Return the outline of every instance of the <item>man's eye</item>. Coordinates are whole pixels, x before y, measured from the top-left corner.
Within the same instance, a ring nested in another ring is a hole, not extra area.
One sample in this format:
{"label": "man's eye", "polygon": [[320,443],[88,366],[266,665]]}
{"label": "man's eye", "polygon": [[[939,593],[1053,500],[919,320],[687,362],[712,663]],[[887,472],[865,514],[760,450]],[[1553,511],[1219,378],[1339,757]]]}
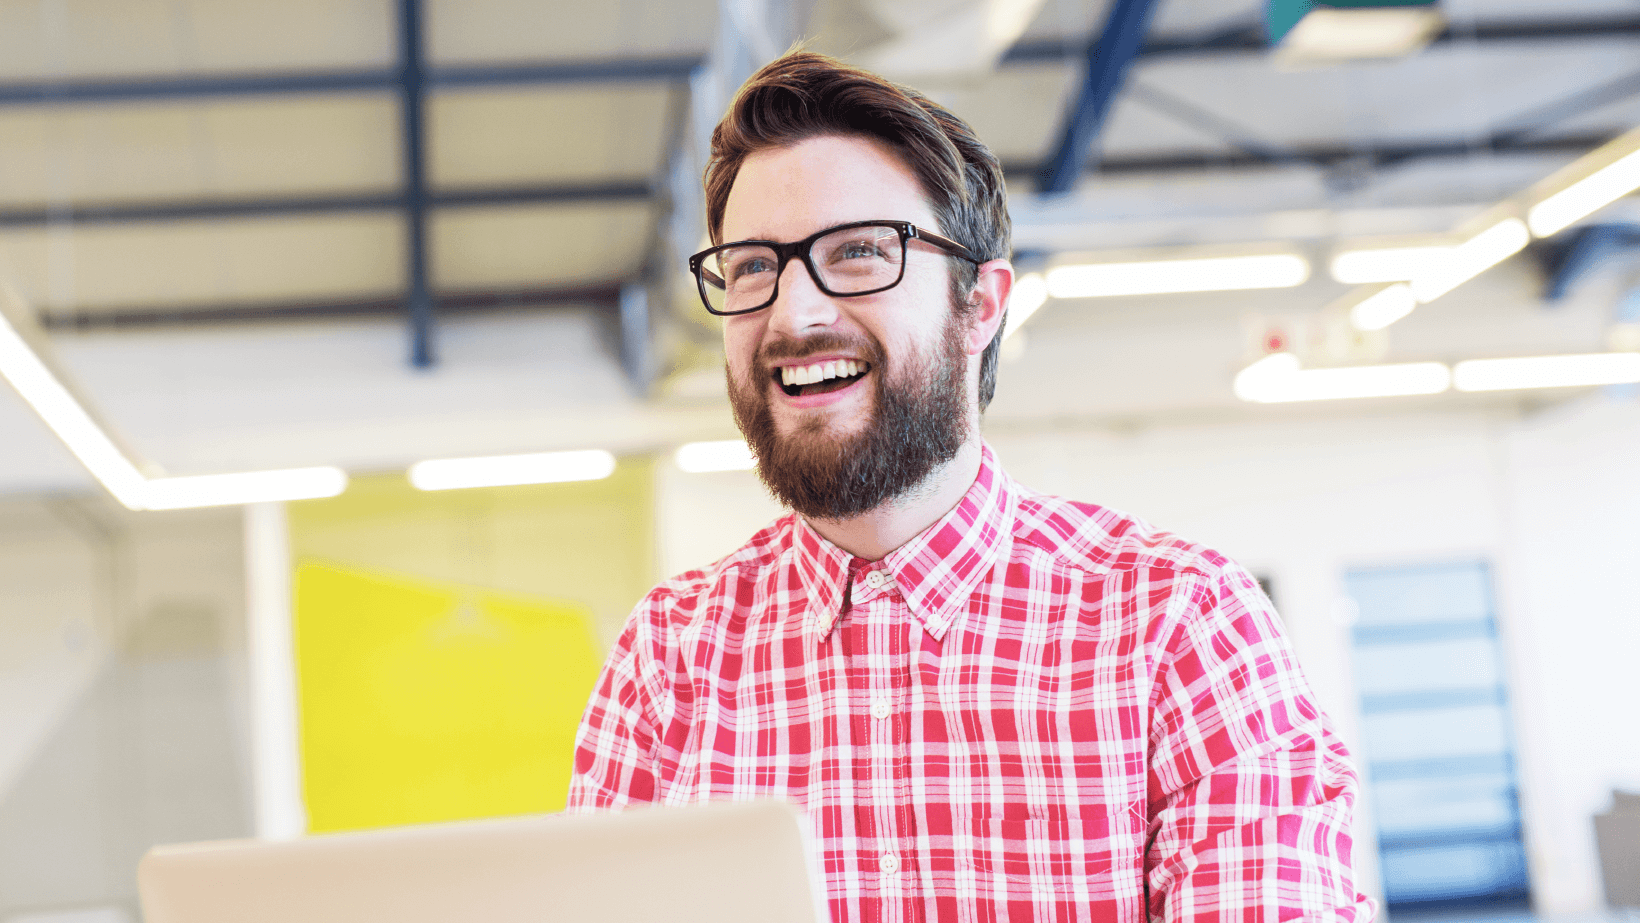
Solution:
{"label": "man's eye", "polygon": [[835,261],[880,258],[883,256],[883,252],[874,241],[867,239],[845,242],[831,251],[831,259]]}
{"label": "man's eye", "polygon": [[774,261],[766,256],[756,255],[732,261],[728,264],[726,276],[729,281],[733,282],[752,275],[772,271]]}

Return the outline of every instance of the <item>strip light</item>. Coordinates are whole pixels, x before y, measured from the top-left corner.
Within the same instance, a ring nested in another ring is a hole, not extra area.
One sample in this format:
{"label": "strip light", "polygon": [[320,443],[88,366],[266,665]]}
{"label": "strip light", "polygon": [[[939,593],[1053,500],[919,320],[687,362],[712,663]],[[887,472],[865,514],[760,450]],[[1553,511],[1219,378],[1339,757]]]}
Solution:
{"label": "strip light", "polygon": [[1055,298],[1070,298],[1284,288],[1300,285],[1309,278],[1310,266],[1307,260],[1295,253],[1097,263],[1061,266],[1048,271],[1046,282],[1048,294]]}
{"label": "strip light", "polygon": [[143,509],[158,510],[323,498],[339,495],[346,489],[348,477],[342,469],[327,466],[212,475],[155,478],[147,482],[142,495]]}
{"label": "strip light", "polygon": [[1248,402],[1268,403],[1434,394],[1448,390],[1453,375],[1443,363],[1430,362],[1313,369],[1302,369],[1297,357],[1289,353],[1275,353],[1248,366],[1235,377],[1234,390],[1238,397]]}
{"label": "strip light", "polygon": [[421,461],[408,468],[408,477],[413,486],[424,491],[597,480],[608,477],[616,468],[616,459],[611,453],[601,450],[585,450]]}
{"label": "strip light", "polygon": [[1400,246],[1402,247],[1360,248],[1340,251],[1333,256],[1329,266],[1332,277],[1338,282],[1350,285],[1408,281],[1436,270],[1452,253],[1451,246]]}
{"label": "strip light", "polygon": [[1457,363],[1454,370],[1455,386],[1462,391],[1480,391],[1608,385],[1640,382],[1640,353],[1628,352],[1469,360]]}
{"label": "strip light", "polygon": [[1044,305],[1049,296],[1047,284],[1040,273],[1030,273],[1023,276],[1016,281],[1010,294],[1007,312],[1007,320],[1003,335],[1004,340],[1011,336],[1039,309]]}
{"label": "strip light", "polygon": [[[118,502],[132,510],[159,510],[319,498],[337,495],[347,488],[347,473],[332,467],[279,470],[203,476],[147,478],[120,449],[11,322],[5,310],[0,310],[0,373],[72,453]],[[7,307],[19,305],[15,296],[0,290]]]}
{"label": "strip light", "polygon": [[1383,288],[1359,301],[1349,308],[1350,323],[1358,330],[1367,331],[1380,330],[1407,316],[1416,308],[1418,303],[1411,286],[1405,283],[1396,283]]}
{"label": "strip light", "polygon": [[1527,225],[1518,218],[1508,217],[1496,222],[1452,249],[1450,256],[1431,270],[1410,281],[1413,294],[1420,303],[1429,303],[1525,248],[1531,238]]}
{"label": "strip light", "polygon": [[747,470],[756,467],[756,459],[749,447],[742,439],[688,443],[680,447],[674,455],[674,461],[678,468],[689,473]]}
{"label": "strip light", "polygon": [[[1640,188],[1640,130],[1636,130],[1610,142],[1545,180],[1538,188],[1552,191],[1541,197],[1528,211],[1528,220],[1532,233],[1539,237],[1549,236]],[[1574,175],[1589,171],[1579,179],[1568,182]]]}
{"label": "strip light", "polygon": [[58,437],[69,450],[122,505],[134,510],[142,509],[146,478],[126,457],[38,356],[4,313],[0,311],[0,373]]}

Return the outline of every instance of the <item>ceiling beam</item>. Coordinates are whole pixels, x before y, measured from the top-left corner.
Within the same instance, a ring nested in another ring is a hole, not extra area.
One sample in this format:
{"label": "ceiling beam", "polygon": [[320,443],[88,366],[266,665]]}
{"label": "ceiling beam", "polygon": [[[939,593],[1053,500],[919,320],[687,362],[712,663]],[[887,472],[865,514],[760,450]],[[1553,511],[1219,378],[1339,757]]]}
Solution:
{"label": "ceiling beam", "polygon": [[[347,299],[183,305],[170,307],[134,306],[41,312],[38,323],[47,330],[70,331],[120,330],[274,322],[293,322],[361,318],[403,318],[407,304],[401,296],[383,296]],[[446,316],[523,308],[591,307],[611,311],[617,308],[622,287],[619,282],[574,287],[519,289],[482,289],[434,293],[439,313]]]}
{"label": "ceiling beam", "polygon": [[[406,204],[401,191],[231,198],[122,203],[97,203],[25,208],[0,208],[0,227],[22,228],[90,224],[148,223],[278,216],[305,216],[402,211]],[[546,184],[430,190],[425,203],[430,210],[480,206],[633,203],[652,201],[656,195],[649,178],[593,184]]]}
{"label": "ceiling beam", "polygon": [[426,91],[425,84],[426,57],[423,36],[424,19],[421,0],[398,0],[399,54],[398,69],[401,118],[402,193],[406,239],[406,311],[411,343],[411,364],[417,368],[430,368],[437,362],[433,339],[437,305],[431,290],[427,235],[429,204],[426,158],[427,136],[425,118]]}
{"label": "ceiling beam", "polygon": [[[1468,158],[1484,152],[1493,155],[1580,155],[1612,140],[1614,134],[1600,133],[1537,139],[1501,134],[1477,141],[1467,139],[1415,141],[1352,146],[1292,146],[1275,153],[1247,150],[1184,152],[1104,157],[1088,171],[1102,175],[1219,172],[1235,169],[1266,169],[1296,165],[1325,169],[1353,163],[1374,166],[1400,165],[1421,159]],[[1017,162],[1003,164],[1005,174],[1012,179],[1023,180],[1039,176],[1043,168],[1039,163]]]}
{"label": "ceiling beam", "polygon": [[[1615,17],[1550,18],[1492,21],[1444,29],[1431,44],[1563,43],[1569,41],[1604,41],[1640,38],[1640,16],[1627,15]],[[1248,23],[1199,34],[1156,35],[1148,37],[1136,53],[1141,58],[1192,55],[1257,55],[1269,52],[1269,45],[1262,23]],[[1082,40],[1048,39],[1030,39],[1014,44],[1000,61],[1004,65],[1016,65],[1069,62],[1085,58],[1090,47]]]}
{"label": "ceiling beam", "polygon": [[1037,188],[1040,194],[1053,195],[1065,192],[1072,188],[1093,158],[1098,139],[1112,104],[1123,83],[1128,69],[1143,43],[1157,0],[1113,0],[1100,36],[1086,51],[1086,72],[1077,99],[1067,113],[1058,143],[1044,166]]}
{"label": "ceiling beam", "polygon": [[[174,101],[228,97],[380,93],[396,92],[400,85],[400,70],[392,68],[178,76],[43,80],[0,83],[0,107],[51,106],[148,101]],[[538,62],[451,66],[423,66],[423,80],[433,90],[500,86],[545,85],[602,82],[686,81],[703,60],[698,54],[648,57],[627,57],[567,62]]]}

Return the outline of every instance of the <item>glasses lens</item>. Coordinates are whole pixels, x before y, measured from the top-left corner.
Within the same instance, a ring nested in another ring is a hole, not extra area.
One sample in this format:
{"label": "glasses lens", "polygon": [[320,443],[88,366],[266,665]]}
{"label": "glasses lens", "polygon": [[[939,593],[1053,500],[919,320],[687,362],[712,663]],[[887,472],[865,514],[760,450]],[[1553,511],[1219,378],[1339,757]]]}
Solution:
{"label": "glasses lens", "polygon": [[729,313],[757,308],[770,299],[778,273],[778,256],[774,250],[765,246],[748,245],[733,247],[715,252],[702,261],[701,273],[708,302],[713,311]]}
{"label": "glasses lens", "polygon": [[815,241],[810,250],[811,260],[827,289],[839,294],[866,292],[894,285],[900,279],[904,257],[904,242],[894,227],[873,225],[838,230]]}

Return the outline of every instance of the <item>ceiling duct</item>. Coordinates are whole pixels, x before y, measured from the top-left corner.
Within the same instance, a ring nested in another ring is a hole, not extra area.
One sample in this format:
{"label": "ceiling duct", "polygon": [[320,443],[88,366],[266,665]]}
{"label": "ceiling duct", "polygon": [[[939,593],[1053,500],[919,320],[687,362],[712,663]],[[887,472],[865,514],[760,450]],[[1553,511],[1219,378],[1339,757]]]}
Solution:
{"label": "ceiling duct", "polygon": [[1412,54],[1430,43],[1447,25],[1434,0],[1267,0],[1265,21],[1277,63],[1287,67],[1312,67],[1362,60],[1395,58]]}
{"label": "ceiling duct", "polygon": [[862,0],[861,5],[892,37],[854,57],[860,66],[897,78],[907,78],[987,72],[994,68],[1005,52],[1022,36],[1043,5],[1044,0]]}

